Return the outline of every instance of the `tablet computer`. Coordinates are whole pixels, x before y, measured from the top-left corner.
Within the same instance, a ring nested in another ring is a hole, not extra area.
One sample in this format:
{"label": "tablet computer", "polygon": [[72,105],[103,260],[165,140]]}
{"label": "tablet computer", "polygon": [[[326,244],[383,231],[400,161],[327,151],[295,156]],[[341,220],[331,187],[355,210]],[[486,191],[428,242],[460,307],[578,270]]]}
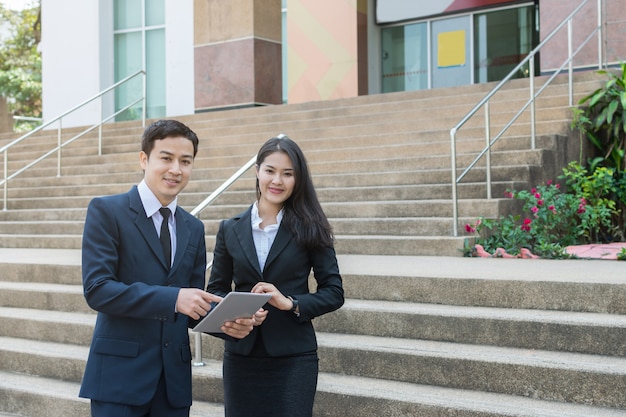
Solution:
{"label": "tablet computer", "polygon": [[228,321],[233,321],[238,318],[251,317],[271,298],[271,294],[263,294],[244,292],[230,292],[212,309],[208,313],[192,330],[196,332],[215,333],[222,333],[221,326]]}

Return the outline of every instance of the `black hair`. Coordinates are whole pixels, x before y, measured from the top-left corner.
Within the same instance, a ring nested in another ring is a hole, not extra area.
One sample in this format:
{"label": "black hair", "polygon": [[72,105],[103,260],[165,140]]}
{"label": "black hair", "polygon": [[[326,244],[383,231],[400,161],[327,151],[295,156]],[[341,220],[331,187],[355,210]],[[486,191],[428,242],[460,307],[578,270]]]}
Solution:
{"label": "black hair", "polygon": [[[284,212],[282,221],[294,235],[297,243],[309,249],[313,249],[325,246],[332,246],[334,238],[331,226],[319,202],[309,171],[306,159],[299,146],[287,136],[281,134],[266,141],[258,151],[256,163],[258,169],[267,156],[276,152],[281,152],[287,155],[293,164],[295,181],[293,192],[283,205]],[[256,184],[257,200],[261,195],[258,178]]]}
{"label": "black hair", "polygon": [[193,143],[194,151],[193,155],[194,159],[197,153],[199,140],[196,134],[186,125],[176,120],[158,120],[147,126],[142,135],[141,150],[149,156],[154,147],[154,141],[164,139],[168,137],[184,137],[188,139]]}

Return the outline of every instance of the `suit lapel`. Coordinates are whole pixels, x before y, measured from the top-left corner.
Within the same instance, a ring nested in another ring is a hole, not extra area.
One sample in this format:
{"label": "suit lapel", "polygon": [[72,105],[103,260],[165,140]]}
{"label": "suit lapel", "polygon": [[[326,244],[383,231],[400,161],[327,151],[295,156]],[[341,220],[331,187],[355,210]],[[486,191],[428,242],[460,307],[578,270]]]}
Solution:
{"label": "suit lapel", "polygon": [[272,263],[285,248],[292,239],[293,236],[291,234],[287,229],[287,227],[281,224],[279,228],[275,239],[270,249],[265,265],[265,270]]}
{"label": "suit lapel", "polygon": [[251,207],[237,220],[237,222],[234,226],[234,230],[238,240],[247,259],[257,272],[262,276],[262,272],[259,264],[257,254],[252,235],[251,222]]}

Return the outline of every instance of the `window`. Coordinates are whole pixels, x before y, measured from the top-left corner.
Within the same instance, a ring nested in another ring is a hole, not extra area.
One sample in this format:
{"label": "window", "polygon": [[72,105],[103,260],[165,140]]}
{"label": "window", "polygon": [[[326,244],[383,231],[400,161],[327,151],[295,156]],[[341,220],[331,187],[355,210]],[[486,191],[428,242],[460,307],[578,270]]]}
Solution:
{"label": "window", "polygon": [[[142,69],[146,69],[146,114],[148,118],[161,117],[165,115],[165,7],[164,0],[115,0],[114,5],[114,74],[116,82]],[[116,90],[115,99],[115,106],[116,112],[141,97],[143,85],[141,77],[137,77]],[[141,102],[132,108],[118,115],[117,120],[134,120],[141,117]]]}
{"label": "window", "polygon": [[[477,14],[474,15],[474,82],[479,83],[501,80],[522,61],[537,44],[538,36],[538,29],[536,25],[536,16],[535,5]],[[514,78],[521,78],[530,75],[527,64]],[[535,68],[539,69],[539,63],[537,58]]]}

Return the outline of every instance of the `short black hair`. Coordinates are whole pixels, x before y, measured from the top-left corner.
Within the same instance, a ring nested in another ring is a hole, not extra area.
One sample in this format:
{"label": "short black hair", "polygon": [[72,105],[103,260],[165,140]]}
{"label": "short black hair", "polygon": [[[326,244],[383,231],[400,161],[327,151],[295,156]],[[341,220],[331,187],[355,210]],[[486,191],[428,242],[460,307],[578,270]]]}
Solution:
{"label": "short black hair", "polygon": [[196,134],[186,125],[176,120],[158,120],[147,126],[142,135],[141,150],[149,156],[154,146],[154,141],[164,139],[168,137],[184,137],[188,139],[193,143],[194,151],[193,155],[194,159],[197,153],[199,140]]}

